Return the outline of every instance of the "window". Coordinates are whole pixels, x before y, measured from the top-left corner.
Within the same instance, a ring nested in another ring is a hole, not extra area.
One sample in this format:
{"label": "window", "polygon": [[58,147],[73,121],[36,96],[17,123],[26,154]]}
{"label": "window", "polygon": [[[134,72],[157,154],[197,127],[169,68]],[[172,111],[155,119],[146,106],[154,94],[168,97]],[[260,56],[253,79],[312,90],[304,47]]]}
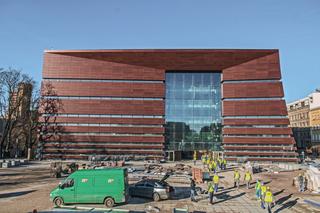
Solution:
{"label": "window", "polygon": [[173,150],[188,151],[208,149],[209,150],[219,150],[221,143],[221,87],[221,74],[213,72],[166,72],[166,118],[165,116],[166,124],[166,130],[165,134],[166,138],[166,145],[168,150]]}
{"label": "window", "polygon": [[62,188],[68,188],[73,186],[74,184],[74,179],[68,179],[62,184]]}

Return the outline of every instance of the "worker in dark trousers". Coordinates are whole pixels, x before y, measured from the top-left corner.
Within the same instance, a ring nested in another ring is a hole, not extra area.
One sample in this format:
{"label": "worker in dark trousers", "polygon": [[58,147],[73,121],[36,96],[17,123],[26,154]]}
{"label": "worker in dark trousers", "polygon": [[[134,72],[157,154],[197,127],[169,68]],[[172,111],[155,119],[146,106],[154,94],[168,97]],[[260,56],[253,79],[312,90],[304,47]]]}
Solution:
{"label": "worker in dark trousers", "polygon": [[192,178],[190,186],[191,192],[191,200],[192,202],[196,202],[195,195],[196,197],[196,185],[194,180]]}

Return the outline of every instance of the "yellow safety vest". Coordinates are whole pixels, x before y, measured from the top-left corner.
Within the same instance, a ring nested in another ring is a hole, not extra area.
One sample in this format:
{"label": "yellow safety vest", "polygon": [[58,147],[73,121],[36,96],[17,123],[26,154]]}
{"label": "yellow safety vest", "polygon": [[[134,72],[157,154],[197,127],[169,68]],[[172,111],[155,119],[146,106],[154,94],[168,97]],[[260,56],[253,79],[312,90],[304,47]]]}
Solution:
{"label": "yellow safety vest", "polygon": [[267,191],[265,196],[264,201],[268,203],[272,203],[273,201],[273,197],[272,192],[268,191]]}
{"label": "yellow safety vest", "polygon": [[246,173],[245,175],[245,179],[246,181],[250,181],[252,178],[250,173]]}
{"label": "yellow safety vest", "polygon": [[261,194],[263,195],[266,191],[266,186],[264,185],[262,186],[261,187]]}
{"label": "yellow safety vest", "polygon": [[206,163],[209,164],[210,164],[210,159],[208,158]]}
{"label": "yellow safety vest", "polygon": [[212,168],[216,168],[216,162],[213,161],[211,164],[212,164]]}
{"label": "yellow safety vest", "polygon": [[212,183],[209,182],[208,188],[208,192],[214,192],[214,188],[212,184]]}
{"label": "yellow safety vest", "polygon": [[239,172],[235,172],[234,175],[234,179],[236,180],[240,179],[240,175]]}
{"label": "yellow safety vest", "polygon": [[213,182],[214,184],[218,184],[219,182],[219,176],[218,175],[214,175],[213,178]]}
{"label": "yellow safety vest", "polygon": [[227,164],[227,163],[225,159],[223,161],[224,166],[225,165]]}

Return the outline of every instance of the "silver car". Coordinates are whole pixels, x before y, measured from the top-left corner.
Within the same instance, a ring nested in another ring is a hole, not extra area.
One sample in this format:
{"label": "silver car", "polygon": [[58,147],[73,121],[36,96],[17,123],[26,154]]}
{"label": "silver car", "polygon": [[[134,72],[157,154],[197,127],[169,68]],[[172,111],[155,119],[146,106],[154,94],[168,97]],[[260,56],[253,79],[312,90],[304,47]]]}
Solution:
{"label": "silver car", "polygon": [[165,199],[169,199],[174,191],[173,187],[164,181],[164,179],[160,180],[149,179],[145,179],[140,181],[133,185],[129,188],[129,192],[130,196],[135,197],[144,197],[153,199],[155,201],[159,201]]}

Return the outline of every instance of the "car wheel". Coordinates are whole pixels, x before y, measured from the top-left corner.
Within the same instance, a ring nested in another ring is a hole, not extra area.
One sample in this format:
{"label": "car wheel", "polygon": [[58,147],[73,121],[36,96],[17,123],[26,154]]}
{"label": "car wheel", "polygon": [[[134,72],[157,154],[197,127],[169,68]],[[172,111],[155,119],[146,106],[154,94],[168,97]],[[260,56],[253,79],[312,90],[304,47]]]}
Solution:
{"label": "car wheel", "polygon": [[114,206],[114,202],[115,203],[113,198],[109,197],[105,199],[104,204],[106,207],[110,208]]}
{"label": "car wheel", "polygon": [[153,196],[153,200],[156,202],[160,201],[160,195],[158,193],[154,193]]}
{"label": "car wheel", "polygon": [[55,206],[60,207],[64,204],[64,203],[61,197],[58,197],[53,200],[55,201],[53,201]]}

